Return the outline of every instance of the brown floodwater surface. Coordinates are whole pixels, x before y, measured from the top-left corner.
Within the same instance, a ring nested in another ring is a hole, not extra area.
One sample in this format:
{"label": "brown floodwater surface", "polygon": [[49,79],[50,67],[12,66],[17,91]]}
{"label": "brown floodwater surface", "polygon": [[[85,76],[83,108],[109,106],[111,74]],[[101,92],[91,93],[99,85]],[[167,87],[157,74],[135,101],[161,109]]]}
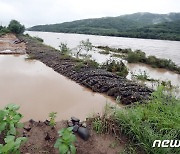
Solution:
{"label": "brown floodwater surface", "polygon": [[57,73],[42,63],[38,61],[34,60],[26,60],[26,55],[15,56],[11,55],[1,55],[0,58],[0,107],[1,109],[6,105],[10,103],[14,103],[21,106],[20,111],[24,116],[23,121],[31,119],[39,120],[43,120],[47,119],[50,112],[58,112],[57,116],[57,120],[69,119],[72,115],[78,117],[83,120],[87,117],[94,113],[102,113],[107,102],[114,104],[116,103],[109,97],[96,93],[92,92],[85,88]]}

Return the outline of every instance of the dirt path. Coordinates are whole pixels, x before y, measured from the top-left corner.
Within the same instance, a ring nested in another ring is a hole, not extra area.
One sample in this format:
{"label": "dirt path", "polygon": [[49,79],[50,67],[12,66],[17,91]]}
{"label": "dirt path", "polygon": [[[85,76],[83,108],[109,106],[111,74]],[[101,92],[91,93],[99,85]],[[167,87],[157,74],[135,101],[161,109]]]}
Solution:
{"label": "dirt path", "polygon": [[4,36],[0,37],[0,54],[23,54],[27,53],[25,51],[26,48],[25,43],[20,41],[15,35],[11,34],[5,34],[7,35],[2,35]]}
{"label": "dirt path", "polygon": [[60,54],[57,50],[51,47],[45,45],[32,38],[22,36],[24,37],[20,37],[20,38],[25,40],[28,54],[35,59],[39,60],[48,66],[52,68],[57,72],[69,78],[86,87],[91,89],[95,92],[104,93],[116,99],[119,95],[122,103],[126,104],[130,104],[134,102],[140,101],[148,98],[150,93],[152,92],[152,90],[146,87],[130,81],[124,78],[118,76],[112,73],[102,69],[95,69],[91,67],[88,66],[81,68],[78,70],[75,69],[78,64],[78,61],[69,57],[65,57]]}

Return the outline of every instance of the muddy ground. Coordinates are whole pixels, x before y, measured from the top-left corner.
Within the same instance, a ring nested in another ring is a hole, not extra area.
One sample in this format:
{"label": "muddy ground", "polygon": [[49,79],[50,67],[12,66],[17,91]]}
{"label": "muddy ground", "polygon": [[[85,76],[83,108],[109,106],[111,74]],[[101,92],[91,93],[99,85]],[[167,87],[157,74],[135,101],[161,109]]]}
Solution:
{"label": "muddy ground", "polygon": [[[32,154],[40,154],[45,153],[54,154],[58,154],[58,150],[54,148],[54,145],[58,136],[58,130],[62,129],[67,127],[67,121],[62,121],[57,123],[54,129],[45,122],[36,122],[32,120],[29,120],[31,121],[25,123],[24,128],[17,130],[20,132],[19,136],[24,136],[28,138],[27,142],[22,145],[20,151],[23,154],[27,153]],[[114,136],[106,134],[97,134],[94,130],[93,132],[92,127],[89,122],[88,127],[88,129],[90,133],[90,137],[86,142],[82,139],[76,134],[77,139],[75,143],[75,146],[77,150],[77,154],[118,154],[123,151],[124,151],[127,141],[125,137],[121,140],[117,140]]]}
{"label": "muddy ground", "polygon": [[146,87],[130,81],[124,78],[118,76],[112,73],[102,69],[97,69],[87,66],[83,68],[76,70],[76,66],[79,62],[75,59],[70,58],[60,54],[59,51],[51,47],[45,45],[41,43],[36,40],[29,37],[22,36],[18,38],[25,40],[26,44],[26,50],[27,54],[28,54],[35,59],[39,60],[48,66],[52,68],[57,72],[67,77],[88,88],[89,88],[95,92],[104,93],[116,99],[119,96],[123,104],[130,104],[134,102],[141,101],[147,99],[152,91],[152,90]]}
{"label": "muddy ground", "polygon": [[24,42],[19,41],[15,35],[11,34],[7,34],[0,37],[0,54],[24,54],[26,53],[25,49],[26,51],[26,47]]}

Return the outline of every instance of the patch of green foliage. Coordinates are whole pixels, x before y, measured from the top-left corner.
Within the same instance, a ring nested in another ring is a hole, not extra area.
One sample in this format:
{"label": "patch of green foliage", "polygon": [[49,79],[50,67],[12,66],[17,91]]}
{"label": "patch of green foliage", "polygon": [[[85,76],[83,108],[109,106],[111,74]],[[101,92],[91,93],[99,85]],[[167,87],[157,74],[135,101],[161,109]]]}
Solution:
{"label": "patch of green foliage", "polygon": [[18,105],[12,104],[7,105],[4,109],[5,110],[0,110],[0,133],[2,133],[2,131],[5,131],[7,135],[16,135],[16,128],[22,127],[22,123],[20,123],[20,119],[21,120],[23,116],[19,113],[16,111],[18,111],[20,107]]}
{"label": "patch of green foliage", "polygon": [[92,124],[93,128],[93,130],[95,130],[97,134],[98,134],[102,133],[104,128],[103,127],[103,123],[100,117],[95,117],[93,120]]}
{"label": "patch of green foliage", "polygon": [[150,78],[146,71],[141,72],[140,70],[140,74],[133,74],[132,72],[131,76],[132,74],[132,78],[134,78],[138,80],[145,81],[159,81],[152,78]]}
{"label": "patch of green foliage", "polygon": [[135,50],[137,51],[131,52],[128,53],[126,58],[125,59],[130,63],[135,63],[139,62],[143,63],[148,64],[153,67],[158,68],[163,68],[167,69],[171,71],[174,71],[180,74],[180,67],[175,64],[174,62],[169,59],[170,60],[158,58],[154,56],[150,56],[146,57],[146,54],[140,50]]}
{"label": "patch of green foliage", "polygon": [[23,33],[25,29],[24,25],[21,25],[20,22],[19,22],[16,20],[11,20],[8,26],[8,28],[10,31],[11,32],[17,34],[22,34]]}
{"label": "patch of green foliage", "polygon": [[53,146],[58,149],[60,154],[74,154],[76,153],[76,149],[74,145],[75,140],[76,142],[76,136],[73,134],[72,129],[74,128],[70,127],[69,128],[65,128],[61,130],[58,132],[59,136],[58,140],[57,138],[55,145]]}
{"label": "patch of green foliage", "polygon": [[43,39],[36,36],[37,37],[32,37],[35,39],[39,41],[40,42],[44,42],[44,40]]}
{"label": "patch of green foliage", "polygon": [[87,67],[92,68],[96,68],[96,70],[99,66],[99,65],[95,60],[87,59],[88,60],[83,59],[78,62],[76,62],[76,64],[74,68],[74,70],[79,71],[83,68]]}
{"label": "patch of green foliage", "polygon": [[25,29],[24,25],[21,25],[20,22],[19,22],[16,20],[11,20],[8,26],[9,27],[1,26],[0,27],[0,36],[4,35],[11,32],[17,34],[22,34],[23,33]]}
{"label": "patch of green foliage", "polygon": [[3,145],[4,144],[0,144],[0,154],[20,154],[20,150],[19,152],[20,146],[28,139],[24,137],[21,137],[15,138],[15,136],[12,136],[11,135],[7,136],[4,140],[5,140],[5,144]]}
{"label": "patch of green foliage", "polygon": [[56,125],[55,119],[57,115],[57,112],[53,112],[49,113],[50,122],[49,123],[50,126],[53,127]]}
{"label": "patch of green foliage", "polygon": [[180,74],[180,67],[175,64],[172,60],[168,59],[156,58],[158,57],[152,56],[146,56],[145,52],[141,51],[142,50],[138,50],[132,51],[131,49],[111,48],[107,46],[97,46],[96,48],[104,50],[106,53],[106,51],[110,51],[119,54],[113,54],[112,57],[117,57],[122,58],[130,63],[138,63],[138,62],[147,64],[155,68],[164,68],[177,73]]}
{"label": "patch of green foliage", "polygon": [[66,43],[62,43],[62,41],[59,46],[60,48],[60,52],[65,55],[68,55],[69,54],[71,50],[68,48]]}
{"label": "patch of green foliage", "polygon": [[115,73],[120,76],[126,77],[128,73],[128,70],[125,64],[121,61],[118,62],[114,60],[107,60],[102,66],[103,69],[104,67],[107,71]]}
{"label": "patch of green foliage", "polygon": [[2,110],[0,110],[0,135],[3,136],[4,136],[4,143],[2,144],[0,144],[0,154],[8,153],[7,154],[11,153],[16,154],[20,154],[19,149],[22,143],[24,143],[27,139],[24,137],[16,137],[17,132],[16,130],[17,128],[21,128],[23,126],[22,123],[20,123],[22,116],[21,114],[16,111],[18,111],[20,107],[17,105],[13,104],[9,104]]}
{"label": "patch of green foliage", "polygon": [[152,147],[154,140],[179,140],[180,138],[179,133],[180,135],[180,113],[179,115],[180,107],[180,100],[174,97],[171,93],[167,92],[164,86],[159,86],[161,87],[158,87],[157,91],[153,92],[150,98],[150,100],[145,103],[141,104],[137,103],[136,105],[129,107],[125,109],[116,110],[116,112],[114,116],[114,119],[117,123],[120,130],[125,134],[130,137],[132,141],[136,143],[139,146],[147,153],[158,154],[156,153],[161,154],[180,153],[180,149],[178,148],[162,148],[156,147],[154,148]]}
{"label": "patch of green foliage", "polygon": [[3,34],[4,35],[11,32],[10,31],[10,30],[5,27],[1,26],[0,27],[0,38]]}

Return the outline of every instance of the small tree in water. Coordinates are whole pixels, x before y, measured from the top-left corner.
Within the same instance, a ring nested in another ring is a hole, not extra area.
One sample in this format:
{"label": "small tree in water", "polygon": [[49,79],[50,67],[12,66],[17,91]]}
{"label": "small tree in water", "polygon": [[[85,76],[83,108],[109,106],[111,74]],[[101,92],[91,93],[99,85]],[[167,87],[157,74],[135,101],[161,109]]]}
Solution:
{"label": "small tree in water", "polygon": [[84,50],[87,52],[91,50],[92,50],[92,44],[89,40],[88,38],[87,40],[83,41],[85,40],[80,41],[80,43],[77,48],[78,52],[77,53],[77,57],[78,57],[81,51]]}
{"label": "small tree in water", "polygon": [[68,48],[66,43],[62,43],[62,41],[59,46],[60,47],[60,51],[61,53],[66,55],[70,53],[71,50]]}

